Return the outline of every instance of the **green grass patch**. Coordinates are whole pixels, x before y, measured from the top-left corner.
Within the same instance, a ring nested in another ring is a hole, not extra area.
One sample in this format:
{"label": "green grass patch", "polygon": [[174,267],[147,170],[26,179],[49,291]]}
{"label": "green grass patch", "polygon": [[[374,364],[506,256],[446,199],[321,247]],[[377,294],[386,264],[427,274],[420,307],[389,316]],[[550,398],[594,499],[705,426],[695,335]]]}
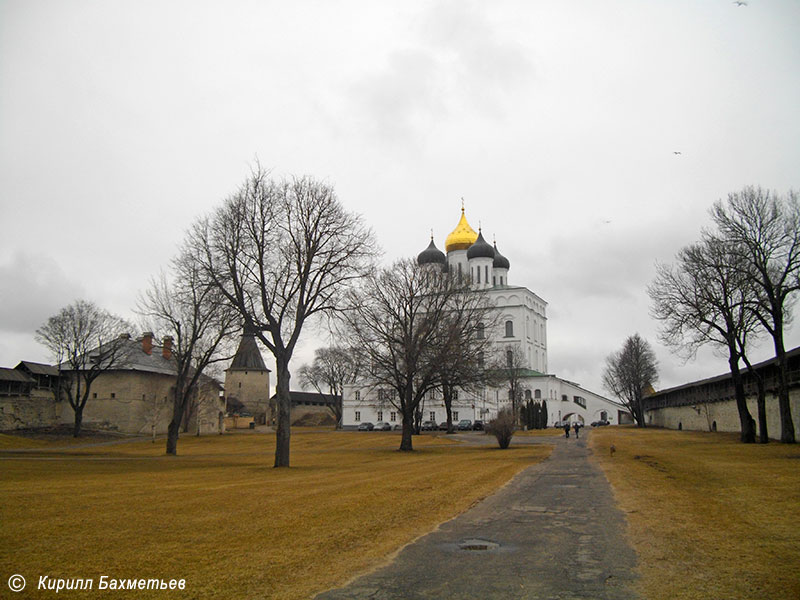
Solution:
{"label": "green grass patch", "polygon": [[[735,434],[689,432],[614,427],[595,429],[590,440],[595,459],[604,470],[614,489],[615,496],[628,516],[630,538],[639,555],[644,597],[653,600],[711,598],[762,599],[767,598],[800,598],[800,527],[800,446],[771,443],[767,445],[741,444]],[[617,449],[612,458],[610,450],[612,444]]]}
{"label": "green grass patch", "polygon": [[[461,512],[508,481],[517,471],[549,456],[548,446],[521,446],[502,451],[489,447],[466,446],[427,436],[415,437],[415,453],[398,453],[399,435],[349,432],[295,431],[292,437],[292,469],[272,469],[275,436],[271,434],[233,434],[222,436],[181,438],[178,457],[164,457],[164,443],[137,442],[105,446],[0,455],[0,560],[4,573],[22,573],[30,584],[43,574],[53,577],[186,578],[188,591],[177,593],[190,598],[306,598],[381,564],[392,552]],[[147,592],[136,591],[136,597],[147,597]]]}

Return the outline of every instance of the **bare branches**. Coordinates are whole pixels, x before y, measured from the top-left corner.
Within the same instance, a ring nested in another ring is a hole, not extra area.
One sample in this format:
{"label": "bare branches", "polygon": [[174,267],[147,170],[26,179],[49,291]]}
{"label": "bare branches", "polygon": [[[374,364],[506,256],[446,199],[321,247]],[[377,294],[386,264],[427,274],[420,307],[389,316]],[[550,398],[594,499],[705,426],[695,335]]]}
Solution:
{"label": "bare branches", "polygon": [[480,377],[479,373],[468,374],[458,364],[460,355],[470,365],[477,365],[484,340],[478,340],[479,323],[488,321],[488,303],[481,292],[471,290],[454,277],[435,269],[420,268],[413,260],[402,260],[365,278],[361,285],[348,295],[348,310],[343,313],[347,333],[360,351],[367,378],[375,385],[389,387],[398,393],[389,400],[403,416],[403,437],[400,450],[412,450],[411,437],[415,412],[427,393],[441,386],[451,386],[469,383],[468,377]]}
{"label": "bare branches", "polygon": [[784,328],[792,319],[791,309],[800,288],[800,203],[797,192],[790,190],[784,198],[757,187],[746,187],[740,192],[729,194],[727,202],[718,201],[710,212],[723,238],[736,246],[738,253],[734,265],[758,290],[757,307],[752,311],[772,337],[778,364],[779,381],[778,394],[781,423],[781,442],[795,443],[795,434],[789,397],[787,367],[783,335]]}
{"label": "bare branches", "polygon": [[62,309],[37,330],[36,339],[49,349],[58,364],[60,374],[60,391],[66,395],[75,414],[74,433],[75,438],[80,434],[83,410],[88,400],[91,386],[95,379],[104,372],[118,367],[126,358],[126,337],[121,337],[131,330],[131,324],[88,301],[80,300]]}
{"label": "bare branches", "polygon": [[205,277],[236,310],[245,324],[252,327],[261,341],[275,356],[277,381],[278,419],[275,466],[289,466],[290,414],[289,381],[289,364],[306,319],[339,310],[343,291],[351,282],[369,270],[376,251],[372,234],[359,217],[344,210],[331,187],[307,177],[273,181],[259,165],[234,194],[207,219],[198,222],[191,231],[189,243]]}
{"label": "bare branches", "polygon": [[321,396],[327,393],[333,396],[333,404],[327,404],[336,420],[337,428],[341,428],[343,387],[347,384],[353,383],[359,374],[360,366],[357,352],[351,348],[332,346],[331,347],[316,349],[313,364],[301,366],[300,375],[302,384],[313,387]]}
{"label": "bare branches", "polygon": [[623,403],[633,416],[638,426],[645,427],[642,403],[642,399],[647,388],[655,384],[658,378],[656,357],[649,343],[637,333],[626,339],[621,350],[608,356],[606,360],[606,366],[603,376],[604,386]]}
{"label": "bare branches", "polygon": [[228,357],[223,350],[224,344],[239,328],[239,314],[226,300],[219,288],[203,276],[201,264],[197,257],[197,248],[187,244],[182,252],[172,263],[172,277],[168,278],[164,273],[153,279],[150,286],[139,300],[138,311],[147,321],[151,328],[162,332],[171,338],[170,353],[176,377],[173,400],[173,416],[169,427],[166,450],[168,454],[176,454],[180,426],[189,406],[198,394],[203,374],[209,365]]}

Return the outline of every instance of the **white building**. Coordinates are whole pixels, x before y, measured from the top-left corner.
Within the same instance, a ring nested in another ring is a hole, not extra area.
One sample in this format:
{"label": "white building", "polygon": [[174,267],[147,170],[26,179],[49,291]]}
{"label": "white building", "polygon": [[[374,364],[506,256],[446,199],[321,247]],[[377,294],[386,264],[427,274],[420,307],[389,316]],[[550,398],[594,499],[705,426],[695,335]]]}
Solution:
{"label": "white building", "polygon": [[[582,388],[577,384],[548,374],[546,301],[527,288],[510,284],[508,277],[510,263],[498,250],[496,244],[491,245],[486,242],[481,232],[475,232],[468,223],[462,206],[460,220],[445,242],[446,255],[436,247],[432,237],[429,246],[416,258],[421,268],[437,268],[470,278],[473,287],[485,291],[496,312],[494,330],[487,329],[484,333],[497,353],[516,354],[521,360],[523,400],[546,401],[549,425],[565,420],[587,423],[598,420],[607,420],[613,424],[628,421],[628,414],[621,405]],[[365,379],[345,387],[343,401],[343,425],[356,426],[363,422],[387,421],[398,425],[403,418],[391,403],[395,390],[379,388]],[[486,387],[478,392],[459,390],[453,405],[453,420],[489,420],[510,402],[508,388]],[[433,392],[424,400],[423,419],[441,423],[447,419],[441,393]]]}

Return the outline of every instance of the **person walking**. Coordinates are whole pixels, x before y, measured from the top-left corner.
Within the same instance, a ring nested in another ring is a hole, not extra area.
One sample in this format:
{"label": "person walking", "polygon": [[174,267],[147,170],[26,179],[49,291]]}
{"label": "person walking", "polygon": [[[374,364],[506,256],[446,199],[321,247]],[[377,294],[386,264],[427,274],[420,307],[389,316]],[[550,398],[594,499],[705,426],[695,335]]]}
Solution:
{"label": "person walking", "polygon": [[570,426],[568,422],[565,422],[564,425],[565,437],[568,438],[569,438]]}
{"label": "person walking", "polygon": [[578,438],[579,438],[579,433],[580,425],[577,421],[574,423],[574,427],[575,437]]}

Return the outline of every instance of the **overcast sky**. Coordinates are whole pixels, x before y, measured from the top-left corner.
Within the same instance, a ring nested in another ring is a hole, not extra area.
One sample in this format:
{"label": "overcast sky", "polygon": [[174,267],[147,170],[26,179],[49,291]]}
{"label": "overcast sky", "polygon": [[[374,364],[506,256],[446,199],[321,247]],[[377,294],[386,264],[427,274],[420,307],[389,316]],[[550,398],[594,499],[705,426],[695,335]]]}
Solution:
{"label": "overcast sky", "polygon": [[[32,335],[50,315],[80,297],[132,319],[137,294],[173,254],[191,220],[212,209],[244,179],[256,157],[276,174],[308,174],[333,184],[346,208],[361,213],[374,230],[388,261],[422,252],[433,229],[438,248],[458,221],[463,196],[470,224],[494,238],[511,264],[509,282],[528,287],[548,302],[549,371],[600,393],[604,358],[636,331],[652,342],[659,358],[662,388],[725,372],[725,360],[706,352],[687,365],[658,343],[646,293],[657,260],[670,261],[682,246],[697,239],[712,202],[753,183],[782,193],[800,184],[800,2],[751,0],[743,7],[728,0],[451,2],[83,1],[0,0],[0,199],[3,225],[0,240],[0,366],[15,366],[19,360],[50,361]],[[292,371],[312,356],[318,335],[309,329]],[[797,328],[788,334],[788,348],[800,344]],[[765,341],[757,359],[770,357],[770,345]]]}

